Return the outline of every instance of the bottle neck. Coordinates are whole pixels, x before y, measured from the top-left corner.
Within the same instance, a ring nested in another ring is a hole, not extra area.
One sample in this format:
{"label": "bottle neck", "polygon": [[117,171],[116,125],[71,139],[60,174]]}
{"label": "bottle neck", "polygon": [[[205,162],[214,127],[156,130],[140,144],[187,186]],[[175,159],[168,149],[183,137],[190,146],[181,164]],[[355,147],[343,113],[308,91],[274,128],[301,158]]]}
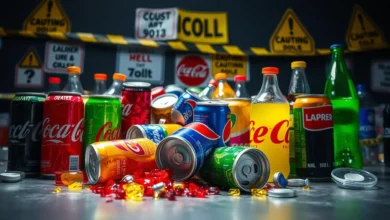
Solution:
{"label": "bottle neck", "polygon": [[265,103],[288,103],[288,102],[283,95],[279,88],[277,77],[277,75],[273,74],[265,74],[264,73],[263,78],[262,86],[259,93],[254,101],[254,103],[262,102]]}
{"label": "bottle neck", "polygon": [[75,80],[79,81],[79,75],[71,74],[68,75],[68,80],[71,81],[75,81]]}
{"label": "bottle neck", "polygon": [[289,87],[289,91],[288,93],[289,95],[296,94],[309,94],[310,92],[309,84],[308,83],[305,72],[305,68],[294,68],[292,71],[292,75]]}
{"label": "bottle neck", "polygon": [[245,82],[243,81],[238,81],[237,83],[236,81],[235,88],[236,92],[238,90],[246,90]]}
{"label": "bottle neck", "polygon": [[332,49],[331,62],[331,70],[332,76],[331,74],[332,79],[335,79],[336,75],[335,77],[336,72],[341,75],[349,75],[348,72],[348,71],[344,58],[344,53],[342,48],[338,47]]}

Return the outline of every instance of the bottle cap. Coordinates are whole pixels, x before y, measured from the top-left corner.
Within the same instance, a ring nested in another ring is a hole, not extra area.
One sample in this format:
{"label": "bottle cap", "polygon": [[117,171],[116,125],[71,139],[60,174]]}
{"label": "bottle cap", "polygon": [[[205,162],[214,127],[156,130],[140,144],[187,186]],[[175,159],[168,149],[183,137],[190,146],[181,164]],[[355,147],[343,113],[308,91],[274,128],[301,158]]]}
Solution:
{"label": "bottle cap", "polygon": [[345,45],[344,47],[344,44],[334,44],[330,46],[330,49],[336,48],[336,47],[344,49]]}
{"label": "bottle cap", "polygon": [[217,74],[216,74],[214,78],[216,79],[214,80],[217,80],[226,79],[227,77],[226,73],[219,73]]}
{"label": "bottle cap", "polygon": [[21,179],[21,175],[18,173],[1,173],[0,176],[0,181],[3,182],[8,183],[12,183],[19,182]]}
{"label": "bottle cap", "polygon": [[113,75],[113,79],[116,80],[125,81],[126,80],[126,76],[124,74],[118,73],[114,73]]}
{"label": "bottle cap", "polygon": [[268,196],[272,197],[283,198],[287,198],[296,197],[296,190],[283,188],[273,188],[275,189],[268,190]]}
{"label": "bottle cap", "polygon": [[365,189],[370,188],[376,185],[378,180],[377,181],[377,177],[373,174],[367,171],[357,169],[349,168],[337,168],[332,171],[331,174],[333,181],[338,185],[343,188],[356,189]]}
{"label": "bottle cap", "polygon": [[262,73],[265,74],[277,74],[279,73],[279,69],[276,67],[266,67],[262,68]]}
{"label": "bottle cap", "polygon": [[234,78],[234,82],[241,81],[246,81],[246,76],[242,75],[236,75]]}
{"label": "bottle cap", "polygon": [[217,87],[217,81],[215,79],[211,79],[209,82],[209,84],[211,84],[215,87]]}
{"label": "bottle cap", "polygon": [[81,68],[77,66],[69,66],[67,69],[68,73],[71,74],[75,74],[79,75],[81,72]]}
{"label": "bottle cap", "polygon": [[306,62],[304,61],[295,61],[291,63],[291,68],[306,68]]}
{"label": "bottle cap", "polygon": [[107,74],[103,73],[97,73],[95,74],[94,75],[94,79],[97,80],[107,80]]}
{"label": "bottle cap", "polygon": [[276,186],[283,188],[287,187],[288,183],[287,179],[284,176],[281,172],[276,172],[273,177],[273,181]]}
{"label": "bottle cap", "polygon": [[48,80],[49,84],[60,84],[61,80],[59,77],[49,77]]}
{"label": "bottle cap", "polygon": [[5,173],[15,173],[20,175],[22,180],[23,179],[25,178],[25,173],[21,171],[8,171]]}

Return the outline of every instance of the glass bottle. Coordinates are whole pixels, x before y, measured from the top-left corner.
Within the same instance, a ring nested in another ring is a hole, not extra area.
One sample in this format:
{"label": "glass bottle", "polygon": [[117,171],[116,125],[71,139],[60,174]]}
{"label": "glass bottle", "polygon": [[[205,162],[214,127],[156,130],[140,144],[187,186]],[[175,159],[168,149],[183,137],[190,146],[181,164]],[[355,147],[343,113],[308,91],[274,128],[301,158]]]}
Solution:
{"label": "glass bottle", "polygon": [[217,99],[222,100],[226,98],[233,98],[234,96],[234,91],[227,82],[227,77],[226,73],[219,73],[215,75],[215,79],[217,82],[217,87],[213,95],[213,99]]}
{"label": "glass bottle", "polygon": [[112,95],[121,96],[122,92],[122,86],[123,84],[126,80],[126,76],[124,74],[118,73],[114,73],[113,76],[113,82],[111,86],[106,90],[104,94],[108,95]]}
{"label": "glass bottle", "polygon": [[204,98],[211,99],[214,92],[217,86],[217,83],[215,79],[211,79],[208,84],[208,86],[201,91],[199,95],[199,98],[204,99]]}
{"label": "glass bottle", "polygon": [[76,92],[80,93],[81,94],[85,94],[84,90],[82,87],[79,77],[81,71],[80,67],[74,66],[70,66],[67,68],[68,72],[68,79],[67,83],[64,88],[63,91]]}
{"label": "glass bottle", "polygon": [[96,73],[95,75],[94,73],[94,78],[95,82],[93,92],[93,94],[103,94],[107,89],[106,87],[107,75],[103,73]]}
{"label": "glass bottle", "polygon": [[250,98],[250,96],[248,92],[247,91],[245,84],[246,80],[246,76],[242,75],[237,75],[234,77],[235,87],[235,97],[238,98]]}

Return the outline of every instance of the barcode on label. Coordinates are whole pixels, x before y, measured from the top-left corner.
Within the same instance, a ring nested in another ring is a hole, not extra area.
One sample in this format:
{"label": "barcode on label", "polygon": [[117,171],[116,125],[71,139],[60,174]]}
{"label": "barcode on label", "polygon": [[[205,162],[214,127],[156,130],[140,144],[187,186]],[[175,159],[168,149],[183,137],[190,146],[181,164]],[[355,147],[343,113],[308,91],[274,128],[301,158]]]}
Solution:
{"label": "barcode on label", "polygon": [[71,155],[69,158],[69,171],[78,171],[79,169],[79,156],[77,155]]}

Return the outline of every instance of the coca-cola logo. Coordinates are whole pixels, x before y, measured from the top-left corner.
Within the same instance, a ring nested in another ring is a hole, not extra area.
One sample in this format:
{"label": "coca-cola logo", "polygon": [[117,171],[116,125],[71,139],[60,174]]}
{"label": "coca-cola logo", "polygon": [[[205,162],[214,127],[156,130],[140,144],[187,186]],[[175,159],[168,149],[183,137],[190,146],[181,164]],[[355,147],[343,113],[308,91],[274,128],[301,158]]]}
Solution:
{"label": "coca-cola logo", "polygon": [[95,138],[95,142],[98,142],[104,140],[115,140],[120,139],[120,127],[119,127],[112,129],[112,122],[108,122],[104,124],[98,131]]}
{"label": "coca-cola logo", "polygon": [[64,139],[68,138],[69,135],[72,142],[81,142],[82,140],[84,124],[84,118],[80,119],[76,124],[65,124],[61,125],[57,124],[50,124],[50,118],[46,117],[43,121],[43,132],[42,136],[45,142],[60,143],[64,143]]}
{"label": "coca-cola logo", "polygon": [[113,141],[114,146],[123,151],[130,151],[137,155],[141,156],[145,155],[145,152],[141,145],[140,146],[138,142],[131,140],[123,140],[123,142],[125,145],[122,144],[121,141]]}
{"label": "coca-cola logo", "polygon": [[303,120],[303,125],[306,130],[315,131],[319,131],[333,128],[332,110],[332,106],[322,106],[320,107],[302,108]]}
{"label": "coca-cola logo", "polygon": [[32,132],[31,137],[32,141],[35,142],[39,141],[41,139],[42,127],[42,121],[41,121],[36,124],[35,125],[30,123],[30,121],[26,121],[25,124],[21,125],[10,125],[9,130],[9,141],[12,143],[19,143],[24,139]]}
{"label": "coca-cola logo", "polygon": [[122,116],[129,116],[131,112],[131,109],[133,104],[125,104],[123,107],[122,112]]}
{"label": "coca-cola logo", "polygon": [[273,127],[269,128],[265,126],[255,127],[256,125],[255,121],[251,120],[250,124],[251,126],[251,131],[253,131],[253,135],[250,140],[250,143],[254,142],[254,143],[258,144],[264,142],[267,137],[268,139],[268,134],[270,139],[274,144],[289,143],[289,127],[290,121],[288,120],[283,120],[277,123]]}
{"label": "coca-cola logo", "polygon": [[185,56],[178,64],[176,68],[176,72],[177,76],[181,82],[188,86],[198,86],[205,82],[209,75],[209,68],[207,63],[202,57],[193,55],[188,55],[190,56]]}

